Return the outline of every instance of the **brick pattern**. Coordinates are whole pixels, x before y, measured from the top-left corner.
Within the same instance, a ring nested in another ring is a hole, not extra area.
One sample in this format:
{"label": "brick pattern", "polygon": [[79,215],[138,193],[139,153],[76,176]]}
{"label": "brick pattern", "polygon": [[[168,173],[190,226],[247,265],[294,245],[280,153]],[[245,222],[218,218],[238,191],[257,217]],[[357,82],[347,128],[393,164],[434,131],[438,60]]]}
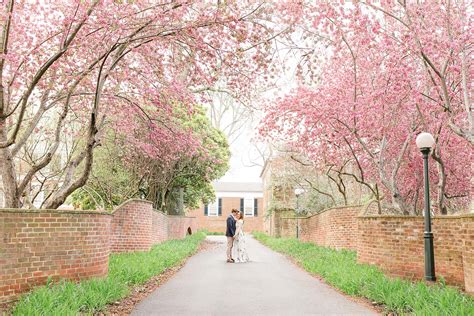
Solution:
{"label": "brick pattern", "polygon": [[108,271],[108,261],[110,249],[110,229],[112,216],[108,213],[47,210],[0,210],[0,302],[5,302],[15,299],[17,295],[28,290],[33,286],[45,284],[49,276],[54,280],[64,278],[75,280],[85,278],[105,276]]}
{"label": "brick pattern", "polygon": [[312,242],[318,245],[328,247],[339,249],[348,249],[357,250],[357,217],[362,208],[358,206],[356,207],[341,207],[331,208],[317,214],[304,218],[296,218],[293,211],[276,211],[273,220],[275,226],[272,230],[275,232],[275,236],[288,237],[296,237],[296,231],[298,226],[300,239],[307,242]]}
{"label": "brick pattern", "polygon": [[463,242],[463,265],[464,275],[465,289],[467,292],[474,293],[474,216],[465,216],[463,219],[462,231],[464,235]]}
{"label": "brick pattern", "polygon": [[311,241],[319,245],[339,249],[348,249],[357,250],[357,217],[361,210],[361,207],[357,206],[358,207],[343,207],[331,208],[310,217],[305,220],[302,220],[302,225],[300,233],[301,239],[305,241]]}
{"label": "brick pattern", "polygon": [[112,252],[145,251],[149,250],[153,244],[153,206],[151,202],[140,200],[129,200],[114,210],[114,216],[112,222]]}
{"label": "brick pattern", "polygon": [[180,239],[184,238],[188,234],[193,234],[197,229],[197,224],[195,218],[191,217],[179,216],[168,216],[169,239]]}
{"label": "brick pattern", "polygon": [[[308,218],[299,219],[300,233],[300,238],[305,241],[309,241],[322,246],[356,250],[358,262],[378,265],[386,274],[412,279],[422,279],[424,275],[424,243],[423,238],[424,226],[423,217],[411,216],[377,215],[368,215],[360,216],[363,207],[342,207],[330,209]],[[466,291],[474,293],[474,214],[467,215],[434,217],[432,224],[432,229],[434,236],[436,276],[445,278],[447,283],[464,287]],[[291,213],[274,211],[266,221],[266,229],[271,235],[279,237],[296,237],[296,218]]]}
{"label": "brick pattern", "polygon": [[157,211],[153,209],[152,203],[144,200],[132,199],[122,204],[113,212],[112,229],[112,252],[148,251],[155,244],[170,239],[179,239],[185,237],[189,228],[193,234],[197,229],[197,224],[195,219],[191,217],[179,216],[169,216]]}
{"label": "brick pattern", "polygon": [[[358,242],[357,253],[359,262],[379,265],[388,274],[407,278],[420,279],[424,278],[424,251],[423,234],[424,230],[423,217],[413,216],[363,216],[358,218]],[[462,216],[446,216],[433,218],[432,229],[434,236],[435,267],[437,277],[442,276],[450,284],[465,286],[467,291],[474,291],[474,259],[472,250],[474,245],[474,215],[466,215]]]}
{"label": "brick pattern", "polygon": [[118,207],[112,214],[104,212],[90,211],[30,210],[0,210],[0,303],[13,300],[21,293],[27,291],[33,286],[45,284],[49,276],[55,281],[63,278],[76,280],[107,275],[109,255],[111,251],[116,252],[141,251],[148,250],[155,244],[170,239],[185,237],[188,231],[195,232],[197,228],[195,219],[187,217],[170,217],[154,210],[151,203],[141,200],[130,200]]}
{"label": "brick pattern", "polygon": [[[189,216],[196,217],[197,225],[200,229],[205,229],[211,232],[226,232],[226,219],[231,214],[231,210],[234,208],[238,210],[240,209],[240,198],[224,197],[222,200],[222,216],[204,216],[204,205],[197,209],[191,210],[188,212]],[[258,198],[258,215],[255,217],[245,217],[244,231],[248,232],[257,231],[263,231],[263,225],[264,211],[262,208],[263,202],[263,198]]]}
{"label": "brick pattern", "polygon": [[169,239],[168,237],[169,235],[168,220],[167,215],[161,212],[156,211],[152,213],[152,232],[151,230],[152,238],[152,243],[155,244],[160,243]]}

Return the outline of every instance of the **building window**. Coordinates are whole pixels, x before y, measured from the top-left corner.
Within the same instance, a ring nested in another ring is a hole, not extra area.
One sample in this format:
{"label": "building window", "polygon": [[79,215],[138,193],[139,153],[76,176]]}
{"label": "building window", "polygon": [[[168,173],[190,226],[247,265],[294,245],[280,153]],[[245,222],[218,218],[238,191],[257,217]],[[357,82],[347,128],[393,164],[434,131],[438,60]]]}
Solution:
{"label": "building window", "polygon": [[254,216],[254,199],[252,198],[245,198],[244,201],[244,216]]}
{"label": "building window", "polygon": [[215,201],[212,203],[205,205],[205,215],[208,216],[222,216],[222,198],[220,198],[216,201]]}
{"label": "building window", "polygon": [[258,216],[258,200],[256,197],[254,200],[254,216]]}
{"label": "building window", "polygon": [[214,202],[208,205],[208,216],[217,216],[218,214],[218,206],[216,202]]}

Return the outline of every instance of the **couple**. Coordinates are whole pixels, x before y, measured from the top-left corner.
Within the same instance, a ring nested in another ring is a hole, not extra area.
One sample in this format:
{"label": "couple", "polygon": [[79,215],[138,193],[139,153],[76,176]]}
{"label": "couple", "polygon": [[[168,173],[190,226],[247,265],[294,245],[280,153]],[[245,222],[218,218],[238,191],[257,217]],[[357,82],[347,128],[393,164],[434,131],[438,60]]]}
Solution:
{"label": "couple", "polygon": [[[230,263],[238,262],[239,263],[248,262],[249,258],[247,252],[245,242],[245,238],[243,230],[243,225],[244,223],[243,218],[243,214],[239,211],[233,208],[231,214],[227,219],[227,227],[226,231],[227,241],[227,262]],[[232,251],[235,247],[237,256],[235,260],[232,257]]]}

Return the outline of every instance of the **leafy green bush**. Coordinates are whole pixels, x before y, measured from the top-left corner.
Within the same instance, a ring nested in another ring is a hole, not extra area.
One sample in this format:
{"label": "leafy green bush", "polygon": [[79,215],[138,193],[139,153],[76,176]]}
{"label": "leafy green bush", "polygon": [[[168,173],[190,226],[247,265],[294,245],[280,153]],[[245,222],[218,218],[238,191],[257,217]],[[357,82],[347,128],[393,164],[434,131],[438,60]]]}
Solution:
{"label": "leafy green bush", "polygon": [[16,315],[63,315],[92,314],[103,309],[107,304],[125,297],[129,292],[130,286],[142,284],[154,276],[160,274],[170,267],[177,265],[187,257],[194,253],[205,236],[201,231],[182,240],[171,240],[155,246],[148,252],[141,252],[117,254],[111,254],[109,261],[109,273],[107,278],[86,280],[79,283],[68,281],[62,281],[58,283],[49,283],[45,286],[39,287],[22,297],[12,313]]}
{"label": "leafy green bush", "polygon": [[377,267],[363,264],[356,263],[356,252],[345,250],[336,250],[317,246],[312,243],[305,243],[295,239],[277,238],[270,237],[262,233],[254,233],[254,237],[264,244],[277,251],[291,256],[309,272],[322,276],[326,282],[341,290],[348,295],[365,297],[375,302],[385,305],[387,310],[399,314],[432,315],[474,315],[474,300],[456,289],[448,287],[442,283],[431,285],[421,282],[412,282],[396,278],[390,278],[384,275]]}

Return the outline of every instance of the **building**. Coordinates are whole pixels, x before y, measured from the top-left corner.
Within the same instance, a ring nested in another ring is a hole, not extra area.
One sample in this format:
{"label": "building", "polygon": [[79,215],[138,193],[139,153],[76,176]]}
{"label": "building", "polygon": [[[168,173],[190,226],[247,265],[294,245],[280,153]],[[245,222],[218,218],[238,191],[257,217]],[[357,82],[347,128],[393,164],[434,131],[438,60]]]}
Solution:
{"label": "building", "polygon": [[263,219],[265,212],[263,205],[263,189],[261,183],[217,182],[213,184],[217,199],[213,202],[205,205],[201,205],[198,209],[188,211],[188,216],[196,217],[198,221],[198,228],[205,229],[211,232],[225,232],[226,226],[226,219],[234,208],[241,211],[244,215],[245,221],[244,229],[246,232],[259,231],[263,231]]}

